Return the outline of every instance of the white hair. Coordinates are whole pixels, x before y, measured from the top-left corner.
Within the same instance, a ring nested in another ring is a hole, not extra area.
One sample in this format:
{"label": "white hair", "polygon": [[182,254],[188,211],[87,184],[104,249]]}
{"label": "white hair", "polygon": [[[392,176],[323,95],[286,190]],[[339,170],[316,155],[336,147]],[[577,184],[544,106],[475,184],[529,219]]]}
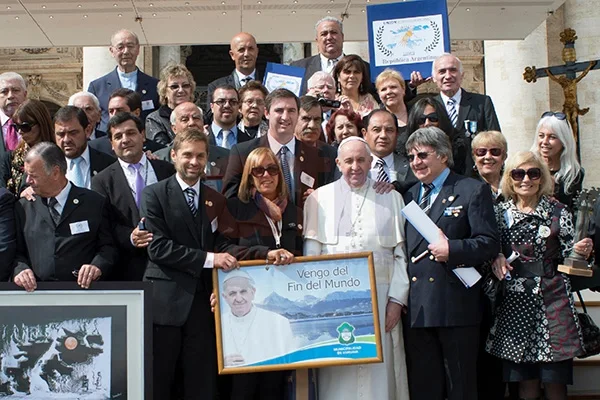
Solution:
{"label": "white hair", "polygon": [[4,81],[15,80],[19,81],[19,82],[24,90],[27,90],[27,85],[23,77],[19,74],[15,72],[5,72],[1,74],[0,75],[0,81]]}
{"label": "white hair", "polygon": [[444,57],[448,57],[449,56],[454,58],[458,61],[459,71],[462,75],[463,71],[463,66],[462,62],[459,58],[454,55],[450,53],[444,53],[435,59],[435,60],[432,64],[432,75],[430,76],[434,76],[436,70],[435,68],[438,61],[439,60]]}
{"label": "white hair", "polygon": [[318,27],[321,23],[330,21],[338,24],[340,31],[343,35],[343,24],[341,20],[337,18],[330,16],[326,16],[318,21],[315,25],[315,30],[318,35]]}
{"label": "white hair", "polygon": [[[177,106],[170,115],[170,121],[171,125],[175,125],[176,124],[176,120],[175,109],[177,109]],[[204,118],[203,113],[203,111],[201,107],[197,106],[201,120],[202,119]],[[181,103],[184,104],[186,103]]]}
{"label": "white hair", "polygon": [[137,34],[130,30],[126,29],[121,29],[111,35],[111,47],[114,43],[114,40],[117,35],[121,33],[126,33],[132,36],[135,40],[138,45],[140,44]]}
{"label": "white hair", "polygon": [[350,136],[346,138],[339,144],[338,149],[338,155],[340,154],[343,147],[344,146],[349,143],[354,141],[358,141],[364,144],[364,146],[366,150],[369,155],[373,155],[372,154],[371,150],[366,140],[360,137],[356,136]]}
{"label": "white hair", "polygon": [[314,87],[316,81],[321,80],[328,80],[334,84],[335,86],[335,81],[332,75],[331,74],[324,71],[316,71],[308,80],[307,85],[308,89],[310,89]]}
{"label": "white hair", "polygon": [[89,92],[83,91],[74,94],[70,97],[68,101],[68,105],[73,106],[75,101],[80,98],[85,97],[87,97],[91,99],[95,106],[98,112],[99,111],[101,110],[98,98],[93,94]]}

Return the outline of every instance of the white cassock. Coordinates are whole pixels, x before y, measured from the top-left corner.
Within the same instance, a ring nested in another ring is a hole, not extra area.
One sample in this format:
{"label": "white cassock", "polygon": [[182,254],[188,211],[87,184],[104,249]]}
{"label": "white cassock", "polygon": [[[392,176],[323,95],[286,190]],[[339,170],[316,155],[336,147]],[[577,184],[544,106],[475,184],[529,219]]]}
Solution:
{"label": "white cassock", "polygon": [[288,319],[276,313],[253,306],[250,312],[244,316],[237,317],[230,313],[224,314],[222,320],[223,336],[223,351],[224,357],[235,355],[242,355],[245,365],[251,364],[283,355],[296,350],[296,344]]}
{"label": "white cassock", "polygon": [[320,368],[318,374],[318,391],[320,400],[409,400],[404,345],[401,320],[389,334],[385,332],[385,310],[389,297],[406,306],[408,299],[409,286],[404,234],[404,220],[400,213],[404,205],[402,197],[395,191],[385,194],[377,194],[373,188],[374,181],[368,179],[361,189],[352,189],[343,178],[318,189],[308,197],[304,207],[305,239],[304,255],[319,255],[369,251],[373,252],[384,363]]}

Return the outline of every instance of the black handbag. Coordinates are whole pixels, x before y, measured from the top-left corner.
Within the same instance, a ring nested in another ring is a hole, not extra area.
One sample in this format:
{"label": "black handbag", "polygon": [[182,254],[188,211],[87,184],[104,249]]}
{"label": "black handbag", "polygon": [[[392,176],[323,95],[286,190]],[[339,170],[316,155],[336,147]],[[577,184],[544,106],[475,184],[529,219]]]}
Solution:
{"label": "black handbag", "polygon": [[582,333],[584,354],[577,357],[583,359],[600,353],[600,329],[594,322],[590,316],[588,315],[586,307],[580,292],[577,290],[577,295],[579,299],[583,312],[577,312]]}

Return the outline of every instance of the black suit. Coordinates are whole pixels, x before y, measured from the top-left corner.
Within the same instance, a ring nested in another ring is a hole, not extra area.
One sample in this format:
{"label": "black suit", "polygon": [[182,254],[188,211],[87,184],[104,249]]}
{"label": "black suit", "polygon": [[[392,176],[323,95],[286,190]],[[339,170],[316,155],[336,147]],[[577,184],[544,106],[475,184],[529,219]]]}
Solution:
{"label": "black suit", "polygon": [[[87,143],[89,147],[116,158],[116,156],[112,148],[112,145],[108,136],[103,136],[103,137],[92,140]],[[144,152],[147,151],[155,152],[159,150],[164,148],[165,146],[159,143],[152,140],[146,138],[144,142],[143,148]]]}
{"label": "black suit", "polygon": [[16,245],[15,215],[14,210],[16,199],[14,195],[5,188],[0,188],[0,282],[7,281],[11,275],[14,268]]}
{"label": "black suit", "polygon": [[[140,249],[133,246],[130,240],[131,234],[140,220],[140,214],[133,195],[120,163],[117,161],[93,178],[92,183],[92,189],[106,197],[109,203],[111,220],[113,229],[113,238],[120,251],[119,258],[120,269],[114,271],[109,278],[116,281],[141,281],[147,264],[147,248]],[[148,160],[159,182],[176,173],[173,165],[167,162],[158,160]]]}
{"label": "black suit", "polygon": [[[303,198],[304,192],[310,188],[315,189],[325,184],[330,183],[328,179],[331,175],[331,171],[327,169],[327,164],[324,157],[321,156],[318,149],[305,144],[297,139],[294,139],[295,144],[294,183],[295,192],[294,201],[297,206],[302,207],[304,203]],[[223,193],[228,198],[237,197],[239,187],[245,162],[250,152],[258,147],[269,147],[268,135],[261,137],[242,143],[233,146],[230,153],[230,158],[226,173],[223,180]],[[314,179],[314,183],[312,187],[305,184],[301,179],[303,173]]]}
{"label": "black suit", "polygon": [[[462,90],[460,106],[459,106],[456,131],[459,136],[463,139],[465,147],[465,175],[472,176],[474,164],[471,147],[472,137],[467,136],[464,122],[468,120],[477,122],[477,132],[492,130],[501,131],[492,100],[489,96],[469,92],[464,89],[460,89]],[[435,98],[446,110],[446,106],[443,101],[442,97],[438,94]]]}
{"label": "black suit", "polygon": [[[116,263],[117,253],[112,237],[108,202],[103,196],[90,190],[72,185],[58,223],[54,224],[45,200],[36,195],[34,202],[23,198],[17,203],[15,209],[17,232],[17,264],[14,271],[15,276],[25,269],[31,269],[38,281],[77,281],[77,277],[72,273],[85,264],[93,264],[102,271],[101,279],[107,276]],[[70,224],[83,221],[87,222],[88,232],[72,234]]]}
{"label": "black suit", "polygon": [[[227,162],[228,164],[230,150],[214,145],[209,145],[208,169],[207,176],[223,176],[227,168]],[[173,163],[171,156],[172,145],[153,153],[161,160]]]}
{"label": "black suit", "polygon": [[216,218],[219,226],[232,226],[231,220],[226,217],[226,201],[223,196],[202,184],[200,186],[197,217],[192,215],[186,202],[185,196],[175,176],[145,188],[143,195],[140,215],[146,218],[146,227],[154,236],[148,248],[149,262],[143,279],[152,282],[152,293],[154,328],[154,397],[158,399],[169,399],[177,361],[181,355],[185,398],[200,398],[213,399],[216,394],[216,345],[214,329],[214,318],[210,310],[209,296],[212,291],[211,269],[204,268],[208,252],[212,252],[223,237],[211,228]]}
{"label": "black suit", "polygon": [[[494,213],[492,196],[488,186],[478,181],[451,172],[445,181],[428,214],[449,239],[449,260],[443,264],[426,257],[415,263],[410,259],[426,250],[428,244],[410,223],[406,224],[408,267],[410,289],[405,331],[410,394],[412,400],[443,400],[447,394],[448,400],[464,400],[477,399],[476,366],[481,308],[481,281],[473,287],[467,289],[453,273],[454,269],[464,267],[479,267],[496,256],[500,249],[499,237]],[[417,182],[405,195],[405,203],[418,202],[421,184]],[[450,206],[459,211],[455,214],[446,215],[445,210]]]}
{"label": "black suit", "polygon": [[90,182],[93,177],[103,170],[115,162],[115,158],[108,155],[102,152],[89,147],[90,170]]}
{"label": "black suit", "polygon": [[[210,110],[210,105],[212,101],[212,96],[216,88],[223,85],[230,85],[236,88],[238,91],[242,86],[239,80],[235,68],[230,74],[219,78],[213,81],[208,84],[207,93],[207,110]],[[262,74],[255,70],[255,80],[261,82],[262,80]]]}

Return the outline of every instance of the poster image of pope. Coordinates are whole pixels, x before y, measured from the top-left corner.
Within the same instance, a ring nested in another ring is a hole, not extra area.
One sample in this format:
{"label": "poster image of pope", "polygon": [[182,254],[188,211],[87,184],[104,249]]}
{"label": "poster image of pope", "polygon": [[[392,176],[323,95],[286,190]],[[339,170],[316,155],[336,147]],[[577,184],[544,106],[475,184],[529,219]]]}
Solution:
{"label": "poster image of pope", "polygon": [[307,363],[326,363],[330,365],[344,364],[351,360],[359,362],[378,362],[379,333],[376,328],[368,259],[362,258],[328,259],[317,261],[297,262],[287,266],[251,266],[228,272],[218,270],[218,282],[219,296],[220,354],[223,371],[244,367],[259,367],[263,370],[290,369],[290,364]]}

